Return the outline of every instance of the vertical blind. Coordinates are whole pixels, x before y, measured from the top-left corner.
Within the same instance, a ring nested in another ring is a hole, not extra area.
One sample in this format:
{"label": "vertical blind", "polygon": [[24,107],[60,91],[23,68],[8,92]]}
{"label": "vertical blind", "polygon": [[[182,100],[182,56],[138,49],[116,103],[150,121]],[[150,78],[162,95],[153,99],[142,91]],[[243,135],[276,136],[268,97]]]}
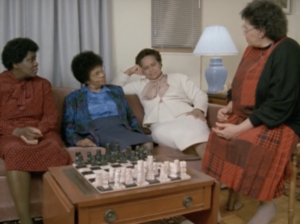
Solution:
{"label": "vertical blind", "polygon": [[201,0],[152,0],[151,5],[151,18],[152,48],[161,49],[194,49],[200,36],[201,32]]}

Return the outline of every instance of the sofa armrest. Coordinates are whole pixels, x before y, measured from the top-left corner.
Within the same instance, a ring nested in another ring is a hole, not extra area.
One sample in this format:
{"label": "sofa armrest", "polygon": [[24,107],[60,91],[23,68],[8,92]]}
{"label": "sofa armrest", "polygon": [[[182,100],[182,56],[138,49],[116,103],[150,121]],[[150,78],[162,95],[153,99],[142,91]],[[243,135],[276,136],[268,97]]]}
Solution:
{"label": "sofa armrest", "polygon": [[207,114],[207,121],[209,128],[210,128],[214,127],[216,122],[217,122],[217,116],[218,110],[226,106],[222,105],[216,104],[209,104]]}

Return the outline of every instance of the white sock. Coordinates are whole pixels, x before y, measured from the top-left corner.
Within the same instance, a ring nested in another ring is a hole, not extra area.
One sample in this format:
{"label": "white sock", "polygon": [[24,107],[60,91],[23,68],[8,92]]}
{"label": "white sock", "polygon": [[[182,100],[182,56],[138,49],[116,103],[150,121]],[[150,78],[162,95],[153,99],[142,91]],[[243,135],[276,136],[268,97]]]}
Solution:
{"label": "white sock", "polygon": [[276,208],[275,204],[271,201],[272,202],[261,202],[258,209],[256,213],[248,223],[249,224],[267,224],[272,220],[276,213]]}

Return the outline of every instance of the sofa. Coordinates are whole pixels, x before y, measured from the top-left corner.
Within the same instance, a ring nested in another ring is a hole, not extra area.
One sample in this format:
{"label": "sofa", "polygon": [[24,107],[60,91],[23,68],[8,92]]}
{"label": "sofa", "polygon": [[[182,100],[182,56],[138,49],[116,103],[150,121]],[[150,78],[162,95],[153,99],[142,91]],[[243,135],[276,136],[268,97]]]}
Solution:
{"label": "sofa", "polygon": [[[6,180],[5,173],[5,165],[4,161],[0,158],[0,222],[8,221],[13,220],[17,220],[18,216],[13,203]],[[31,212],[32,217],[42,217],[42,174],[32,174],[31,199]],[[156,146],[153,151],[155,155],[164,155],[173,158],[173,159],[178,158],[183,160],[187,160],[187,166],[194,169],[201,170],[201,160],[197,156],[187,155],[184,154],[178,150],[169,148],[164,146]],[[142,106],[137,96],[135,95],[126,95],[129,104],[133,112],[141,125],[144,115],[144,111]],[[59,125],[61,122],[61,117],[63,110],[63,103],[65,96],[75,89],[65,88],[53,88],[53,92],[55,99],[56,103],[60,116]],[[70,154],[74,161],[75,156],[75,152],[81,151],[79,152],[89,151],[95,153],[99,148],[103,154],[106,150],[104,148],[96,147],[83,148],[81,147],[66,147],[66,149]],[[215,123],[216,114],[218,110],[221,106],[219,105],[209,104],[207,120],[209,126]],[[87,155],[83,152],[83,156]],[[60,127],[57,128],[60,130]]]}

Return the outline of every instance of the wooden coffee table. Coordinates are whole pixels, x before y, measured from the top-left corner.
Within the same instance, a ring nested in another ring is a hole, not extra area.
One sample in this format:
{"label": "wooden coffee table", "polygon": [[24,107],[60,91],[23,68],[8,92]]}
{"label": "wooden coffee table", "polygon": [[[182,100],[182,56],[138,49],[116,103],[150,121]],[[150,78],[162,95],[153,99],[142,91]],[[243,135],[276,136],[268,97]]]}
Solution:
{"label": "wooden coffee table", "polygon": [[44,199],[43,206],[43,216],[44,224],[92,224],[113,223],[122,224],[126,223],[131,224],[141,223],[179,215],[183,215],[196,224],[216,224],[219,201],[219,186],[215,183],[214,179],[202,173],[192,170],[188,170],[188,174],[192,176],[190,180],[135,189],[102,194],[97,191],[71,166],[64,166],[60,167],[50,168],[43,178],[43,194]]}

